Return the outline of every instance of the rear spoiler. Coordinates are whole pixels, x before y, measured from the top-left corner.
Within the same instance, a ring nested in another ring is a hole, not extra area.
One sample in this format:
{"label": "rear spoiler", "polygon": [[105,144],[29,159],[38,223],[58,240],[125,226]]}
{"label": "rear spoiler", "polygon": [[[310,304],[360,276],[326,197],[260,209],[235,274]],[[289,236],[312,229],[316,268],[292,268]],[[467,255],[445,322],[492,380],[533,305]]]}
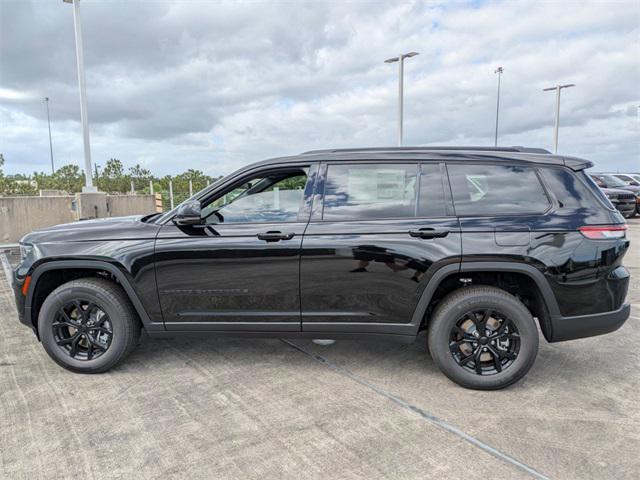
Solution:
{"label": "rear spoiler", "polygon": [[561,157],[564,163],[564,165],[570,168],[575,171],[579,171],[593,167],[595,165],[590,161],[576,157]]}

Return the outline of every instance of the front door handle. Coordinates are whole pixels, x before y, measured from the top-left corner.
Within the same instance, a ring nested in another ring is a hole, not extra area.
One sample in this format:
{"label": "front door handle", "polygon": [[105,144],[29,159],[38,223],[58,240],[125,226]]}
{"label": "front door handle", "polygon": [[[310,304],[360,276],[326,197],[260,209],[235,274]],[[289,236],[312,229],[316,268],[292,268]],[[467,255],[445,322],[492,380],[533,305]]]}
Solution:
{"label": "front door handle", "polygon": [[441,238],[446,237],[449,233],[449,229],[439,228],[422,228],[415,230],[410,230],[408,234],[412,237],[427,239],[437,238]]}
{"label": "front door handle", "polygon": [[258,233],[256,238],[269,242],[276,242],[282,240],[288,240],[292,239],[295,235],[294,233],[283,233],[279,231],[266,231],[268,232]]}

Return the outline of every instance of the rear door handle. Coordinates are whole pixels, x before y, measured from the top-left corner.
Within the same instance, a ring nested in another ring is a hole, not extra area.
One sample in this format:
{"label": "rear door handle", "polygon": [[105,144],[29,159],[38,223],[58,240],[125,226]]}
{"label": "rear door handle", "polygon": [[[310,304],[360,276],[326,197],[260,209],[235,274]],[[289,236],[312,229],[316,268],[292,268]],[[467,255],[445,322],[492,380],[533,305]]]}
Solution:
{"label": "rear door handle", "polygon": [[258,233],[256,238],[269,242],[276,242],[282,240],[288,240],[292,239],[295,235],[294,233],[283,233],[279,231],[266,231],[268,232]]}
{"label": "rear door handle", "polygon": [[446,237],[449,233],[449,229],[439,228],[422,228],[415,230],[410,230],[408,234],[412,237],[427,239],[437,238],[441,238]]}

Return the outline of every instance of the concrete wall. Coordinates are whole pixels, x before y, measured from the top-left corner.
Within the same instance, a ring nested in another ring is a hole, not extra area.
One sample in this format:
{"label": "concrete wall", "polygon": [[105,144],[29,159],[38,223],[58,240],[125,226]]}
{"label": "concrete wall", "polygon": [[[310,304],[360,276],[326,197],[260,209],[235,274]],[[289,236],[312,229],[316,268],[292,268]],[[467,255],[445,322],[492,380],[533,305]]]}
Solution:
{"label": "concrete wall", "polygon": [[111,195],[107,197],[107,205],[108,215],[112,217],[139,214],[150,214],[156,212],[156,199],[154,195]]}
{"label": "concrete wall", "polygon": [[15,243],[24,235],[35,229],[58,224],[76,221],[76,213],[73,209],[74,196],[60,196],[58,197],[0,197],[0,243]]}
{"label": "concrete wall", "polygon": [[149,214],[157,211],[156,196],[152,195],[107,195],[103,193],[91,193],[72,196],[28,197],[0,197],[0,244],[15,243],[24,235],[35,229],[71,222],[81,219],[121,216],[139,214]]}

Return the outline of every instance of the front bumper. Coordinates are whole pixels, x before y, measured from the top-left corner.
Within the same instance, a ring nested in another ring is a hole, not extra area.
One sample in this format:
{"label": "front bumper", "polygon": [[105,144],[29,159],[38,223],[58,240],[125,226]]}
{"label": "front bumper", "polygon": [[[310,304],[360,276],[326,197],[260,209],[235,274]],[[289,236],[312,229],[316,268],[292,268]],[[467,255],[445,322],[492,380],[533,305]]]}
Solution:
{"label": "front bumper", "polygon": [[551,316],[552,334],[549,342],[556,342],[576,339],[600,335],[612,332],[620,328],[626,321],[630,314],[630,304],[625,303],[618,309],[613,311],[595,314],[566,317],[560,316]]}
{"label": "front bumper", "polygon": [[22,283],[18,283],[15,278],[15,273],[12,279],[12,287],[14,295],[18,317],[19,321],[23,324],[33,328],[31,321],[30,315],[26,315],[25,309],[26,297],[22,293]]}

